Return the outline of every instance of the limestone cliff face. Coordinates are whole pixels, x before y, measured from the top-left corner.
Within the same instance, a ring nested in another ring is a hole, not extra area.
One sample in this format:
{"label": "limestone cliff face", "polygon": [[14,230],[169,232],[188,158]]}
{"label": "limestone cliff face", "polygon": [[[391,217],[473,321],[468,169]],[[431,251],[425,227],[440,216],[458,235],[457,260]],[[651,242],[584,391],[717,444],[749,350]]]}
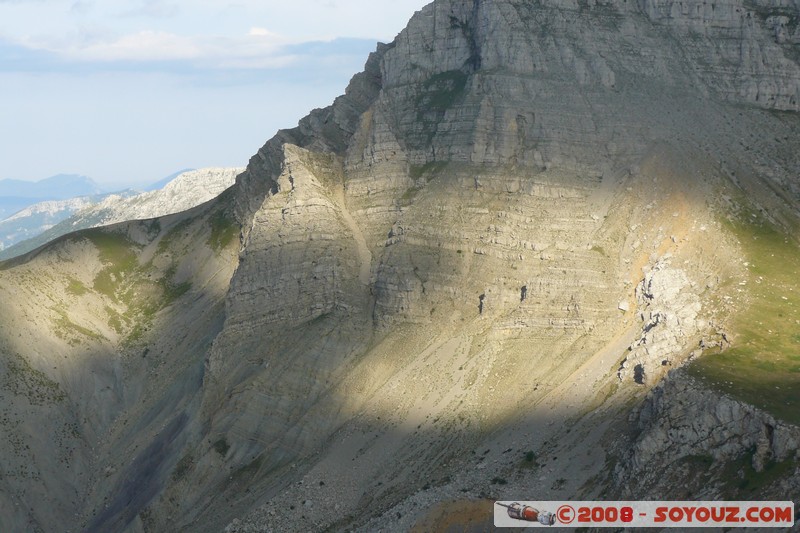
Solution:
{"label": "limestone cliff face", "polygon": [[[800,472],[791,465],[796,461],[800,442],[800,428],[783,423],[757,408],[712,391],[682,371],[675,371],[655,388],[630,418],[636,432],[614,473],[614,483],[621,497],[669,497],[718,498],[746,480],[744,469],[751,469],[759,473],[778,464],[788,465],[787,478],[765,487],[761,495],[779,498],[795,494],[800,484]],[[735,460],[740,460],[739,468],[726,474],[725,467]],[[682,484],[675,482],[682,477],[686,480]]]}
{"label": "limestone cliff face", "polygon": [[[411,425],[415,412],[445,410],[467,447],[474,427],[489,427],[516,407],[541,401],[592,354],[627,338],[632,366],[642,363],[655,382],[664,361],[677,366],[690,354],[711,313],[699,303],[706,285],[732,248],[708,201],[724,185],[725,167],[771,166],[777,179],[792,183],[791,168],[798,155],[759,148],[756,164],[731,147],[741,138],[798,135],[792,122],[773,121],[762,109],[797,109],[798,69],[793,42],[775,42],[773,24],[742,4],[716,7],[709,15],[698,14],[699,3],[664,15],[664,7],[645,3],[437,2],[420,11],[392,44],[382,45],[331,108],[313,111],[296,129],[282,131],[259,151],[236,185],[236,212],[243,226],[239,265],[227,297],[225,325],[208,358],[202,413],[208,417],[207,439],[231,444],[222,461],[247,479],[260,479],[265,493],[278,494],[278,478],[259,478],[266,472],[290,473],[330,437],[355,431],[352,420],[379,416],[389,428]],[[433,406],[393,393],[414,388],[401,371],[427,352],[436,362],[416,370],[415,387],[439,382]],[[190,498],[180,509],[195,526],[208,518]],[[324,510],[338,516],[363,507],[357,496]],[[435,432],[431,447],[456,456],[461,448]],[[397,445],[425,457],[414,436],[400,434]],[[781,199],[776,214],[796,209],[797,198],[792,192]],[[773,203],[773,194],[750,181],[755,197]],[[746,104],[744,116],[732,119],[730,104]],[[656,262],[671,252],[675,267],[665,270]],[[371,475],[408,475],[386,465]],[[222,476],[200,469],[192,475],[222,480]],[[524,365],[528,379],[519,382],[516,365]],[[395,500],[410,489],[395,483]],[[374,406],[396,405],[394,416]],[[680,288],[661,281],[670,272]],[[619,351],[604,364],[619,363]],[[630,313],[617,309],[627,299]],[[642,266],[653,270],[643,281]]]}
{"label": "limestone cliff face", "polygon": [[[607,461],[602,444],[667,368],[680,366],[715,325],[748,304],[735,282],[742,277],[741,245],[726,226],[734,195],[785,228],[799,227],[797,76],[794,5],[617,2],[437,1],[417,13],[392,44],[380,45],[342,97],[267,142],[220,200],[174,218],[123,227],[135,244],[135,287],[103,295],[109,284],[125,282],[128,269],[107,269],[113,255],[94,245],[95,267],[83,282],[94,305],[80,328],[98,327],[106,340],[81,337],[76,347],[57,346],[56,359],[88,346],[99,357],[118,353],[127,380],[95,437],[78,448],[91,485],[69,496],[87,502],[73,523],[90,530],[164,531],[377,529],[376,510],[398,519],[390,527],[407,531],[437,501],[530,493],[558,499],[599,490]],[[147,294],[167,295],[188,311],[167,305],[126,316],[130,303]],[[110,333],[106,307],[131,320],[119,325],[126,336],[136,332],[135,350]],[[15,348],[48,377],[52,361],[16,343]],[[81,397],[63,412],[81,414],[102,396]],[[663,408],[648,400],[653,417],[641,435],[662,426]],[[630,464],[658,454],[642,437]],[[120,386],[111,365],[92,391]],[[31,267],[22,260],[5,267],[21,280]],[[47,462],[45,470],[63,478],[63,468]],[[40,254],[57,264],[59,247]],[[35,522],[19,511],[12,525]],[[736,430],[746,442],[750,423]],[[19,500],[0,500],[9,509]]]}

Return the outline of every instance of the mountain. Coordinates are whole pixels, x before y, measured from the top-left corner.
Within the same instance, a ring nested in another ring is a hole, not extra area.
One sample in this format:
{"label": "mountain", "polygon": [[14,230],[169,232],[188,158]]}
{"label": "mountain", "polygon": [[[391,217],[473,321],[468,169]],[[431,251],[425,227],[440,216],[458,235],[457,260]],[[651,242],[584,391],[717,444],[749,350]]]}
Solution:
{"label": "mountain", "polygon": [[146,187],[145,190],[147,192],[157,190],[164,188],[167,184],[182,174],[189,172],[196,169],[186,168],[170,175]]}
{"label": "mountain", "polygon": [[53,200],[64,200],[78,197],[95,195],[103,192],[95,182],[86,176],[71,174],[60,174],[35,182],[11,179],[0,180],[0,219],[5,218],[24,208],[39,202]]}
{"label": "mountain", "polygon": [[5,196],[50,199],[67,199],[82,196],[88,196],[101,193],[101,188],[92,180],[85,176],[73,174],[59,174],[34,182],[11,179],[0,180],[0,198]]}
{"label": "mountain", "polygon": [[233,184],[236,176],[243,168],[207,168],[179,173],[159,189],[137,194],[132,191],[128,191],[96,197],[92,200],[79,199],[57,202],[44,202],[22,211],[0,223],[0,234],[7,234],[7,242],[14,245],[0,250],[0,259],[8,259],[28,252],[65,234],[79,230],[125,221],[157,217],[185,210],[212,199]]}
{"label": "mountain", "polygon": [[100,200],[102,196],[72,198],[67,200],[53,200],[36,203],[21,210],[0,222],[0,251],[19,242],[29,239],[47,230],[79,210],[94,204]]}
{"label": "mountain", "polygon": [[216,199],[184,212],[74,233],[0,266],[0,376],[2,380],[0,530],[161,531],[439,531],[451,528],[491,529],[493,500],[796,500],[800,490],[800,371],[796,359],[800,314],[800,180],[800,65],[797,3],[626,1],[437,0],[416,14],[392,43],[379,45],[341,97],[265,142],[233,185]]}

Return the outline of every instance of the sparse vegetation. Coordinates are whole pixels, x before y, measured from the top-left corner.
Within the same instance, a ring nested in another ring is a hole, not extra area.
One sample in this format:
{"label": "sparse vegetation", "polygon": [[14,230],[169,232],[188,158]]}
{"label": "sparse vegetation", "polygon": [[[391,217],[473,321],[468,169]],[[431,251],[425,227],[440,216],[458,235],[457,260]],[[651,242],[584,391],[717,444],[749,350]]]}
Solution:
{"label": "sparse vegetation", "polygon": [[685,457],[681,459],[682,462],[687,463],[691,466],[694,470],[702,472],[707,472],[715,462],[712,456],[707,454],[698,454],[696,455],[690,455]]}
{"label": "sparse vegetation", "polygon": [[731,494],[735,493],[743,498],[753,497],[761,492],[765,488],[775,482],[788,476],[800,465],[792,457],[779,462],[773,460],[765,462],[763,471],[757,472],[752,465],[752,461],[755,450],[753,449],[739,459],[732,461],[725,465],[721,475],[726,487]]}
{"label": "sparse vegetation", "polygon": [[211,233],[208,239],[207,243],[214,251],[218,252],[227,247],[239,233],[239,227],[234,218],[222,210],[218,210],[215,214],[210,217],[209,222],[211,226]]}
{"label": "sparse vegetation", "polygon": [[446,161],[433,161],[423,164],[425,165],[410,165],[409,170],[409,177],[416,180],[424,176],[429,181],[445,168],[449,163]]}
{"label": "sparse vegetation", "polygon": [[256,475],[261,467],[263,460],[263,456],[259,455],[250,462],[234,471],[233,476],[234,481],[239,481],[245,478],[251,478]]}
{"label": "sparse vegetation", "polygon": [[163,254],[172,248],[174,243],[182,233],[186,231],[193,221],[191,218],[187,218],[177,223],[171,228],[167,234],[162,237],[158,244],[157,249],[157,254]]}
{"label": "sparse vegetation", "polygon": [[[121,336],[125,334],[124,345],[131,346],[143,340],[149,330],[158,311],[172,303],[191,289],[191,281],[176,282],[177,262],[173,261],[161,276],[151,261],[141,266],[138,259],[138,246],[123,235],[100,229],[83,232],[82,236],[90,240],[97,248],[104,266],[95,277],[92,288],[96,292],[121,305],[124,310],[118,311],[109,305],[104,306],[109,327]],[[72,344],[79,342],[75,334],[95,339],[103,339],[102,335],[73,323],[64,313],[57,322],[57,333]],[[185,229],[187,220],[176,225],[159,243],[159,250],[170,243],[172,238]],[[69,280],[68,292],[75,294],[90,290],[77,280]]]}
{"label": "sparse vegetation", "polygon": [[438,113],[443,112],[453,106],[464,91],[468,77],[466,73],[460,70],[450,70],[433,75],[423,84],[423,91],[417,98],[417,109],[429,111],[433,111]]}
{"label": "sparse vegetation", "polygon": [[194,464],[194,459],[193,455],[188,451],[178,462],[175,467],[173,471],[171,476],[173,481],[178,481],[182,479]]}
{"label": "sparse vegetation", "polygon": [[59,384],[51,379],[41,371],[33,368],[24,357],[17,355],[9,357],[6,370],[5,388],[17,395],[25,396],[32,405],[42,405],[55,403],[63,401],[66,397]]}
{"label": "sparse vegetation", "polygon": [[96,340],[105,340],[104,336],[87,328],[74,323],[69,317],[65,311],[57,308],[56,312],[60,315],[55,321],[54,333],[62,339],[67,341],[71,345],[76,345],[86,338]]}
{"label": "sparse vegetation", "polygon": [[525,454],[525,458],[524,459],[526,464],[531,466],[536,465],[536,456],[535,452],[531,451],[527,451]]}
{"label": "sparse vegetation", "polygon": [[88,230],[83,235],[91,241],[99,251],[101,261],[106,265],[95,277],[93,286],[94,290],[118,302],[120,295],[118,289],[122,281],[129,277],[135,270],[138,265],[136,255],[133,249],[133,244],[124,236],[100,230]]}
{"label": "sparse vegetation", "polygon": [[608,257],[607,253],[603,247],[599,245],[594,245],[591,247],[591,251],[595,252],[603,256],[604,257]]}
{"label": "sparse vegetation", "polygon": [[104,309],[108,318],[108,325],[118,334],[122,334],[124,329],[123,328],[123,316],[109,306],[105,306]]}
{"label": "sparse vegetation", "polygon": [[213,443],[212,447],[223,459],[226,455],[230,447],[225,437],[224,436]]}
{"label": "sparse vegetation", "polygon": [[166,306],[173,302],[188,291],[191,287],[192,283],[188,281],[180,282],[181,283],[175,282],[175,277],[177,269],[177,266],[174,262],[166,271],[160,281],[164,296]]}
{"label": "sparse vegetation", "polygon": [[83,283],[78,280],[73,278],[69,278],[66,290],[70,294],[76,296],[81,296],[87,293],[88,291],[87,287]]}
{"label": "sparse vegetation", "polygon": [[779,462],[772,460],[766,462],[761,472],[756,471],[753,467],[753,458],[756,451],[754,447],[739,457],[726,462],[717,462],[709,455],[692,455],[683,458],[679,461],[701,476],[698,481],[704,485],[711,483],[719,484],[724,496],[733,499],[746,499],[761,493],[763,489],[775,482],[788,476],[800,465],[792,457]]}

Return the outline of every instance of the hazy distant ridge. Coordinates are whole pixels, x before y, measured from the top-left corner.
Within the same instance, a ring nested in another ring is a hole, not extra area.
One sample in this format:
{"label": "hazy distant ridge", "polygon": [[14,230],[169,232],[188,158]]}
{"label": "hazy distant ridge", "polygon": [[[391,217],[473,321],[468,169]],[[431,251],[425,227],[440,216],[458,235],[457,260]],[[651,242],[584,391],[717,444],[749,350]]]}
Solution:
{"label": "hazy distant ridge", "polygon": [[243,168],[208,168],[180,173],[159,190],[152,190],[139,194],[129,191],[102,196],[76,198],[60,201],[46,201],[24,209],[0,223],[0,259],[8,259],[32,250],[60,236],[77,230],[125,221],[158,217],[188,209],[213,198],[232,185]]}
{"label": "hazy distant ridge", "polygon": [[40,200],[50,200],[65,199],[102,193],[102,188],[90,178],[82,175],[72,174],[59,174],[51,177],[34,182],[12,179],[6,179],[0,180],[0,197],[30,198]]}

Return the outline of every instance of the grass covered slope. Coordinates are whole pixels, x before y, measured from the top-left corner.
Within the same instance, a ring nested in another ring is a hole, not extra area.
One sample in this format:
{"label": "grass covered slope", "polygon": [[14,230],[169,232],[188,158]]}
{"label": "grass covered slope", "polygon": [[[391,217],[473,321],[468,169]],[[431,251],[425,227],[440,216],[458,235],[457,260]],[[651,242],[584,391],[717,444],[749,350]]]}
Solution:
{"label": "grass covered slope", "polygon": [[728,228],[738,239],[745,255],[747,278],[731,289],[744,293],[744,305],[732,318],[729,326],[732,333],[731,344],[713,353],[708,353],[688,366],[690,373],[712,387],[743,401],[764,409],[776,417],[796,425],[800,423],[800,248],[795,241],[760,215],[743,209],[728,221]]}

